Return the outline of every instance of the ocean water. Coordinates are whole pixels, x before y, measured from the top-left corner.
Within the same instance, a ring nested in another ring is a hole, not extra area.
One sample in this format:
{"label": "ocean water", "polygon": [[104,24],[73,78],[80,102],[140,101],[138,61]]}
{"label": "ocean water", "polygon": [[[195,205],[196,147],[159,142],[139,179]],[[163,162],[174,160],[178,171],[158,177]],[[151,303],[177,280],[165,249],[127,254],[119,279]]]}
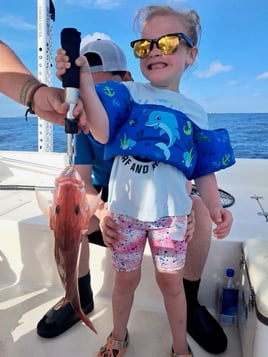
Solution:
{"label": "ocean water", "polygon": [[[223,127],[227,129],[229,133],[236,158],[268,158],[268,113],[260,113],[224,114],[214,113],[209,115],[209,119],[210,127],[214,129]],[[38,139],[37,132],[38,121],[36,117],[30,116],[27,123],[23,117],[13,118],[0,118],[0,150],[11,150],[34,151],[38,151]],[[66,138],[63,126],[53,125],[53,151],[58,152],[66,152]]]}
{"label": "ocean water", "polygon": [[214,129],[219,128],[226,128],[229,133],[233,149],[237,158],[268,158],[268,113],[246,113],[240,114],[234,113],[236,114],[209,114],[209,119],[210,127]]}

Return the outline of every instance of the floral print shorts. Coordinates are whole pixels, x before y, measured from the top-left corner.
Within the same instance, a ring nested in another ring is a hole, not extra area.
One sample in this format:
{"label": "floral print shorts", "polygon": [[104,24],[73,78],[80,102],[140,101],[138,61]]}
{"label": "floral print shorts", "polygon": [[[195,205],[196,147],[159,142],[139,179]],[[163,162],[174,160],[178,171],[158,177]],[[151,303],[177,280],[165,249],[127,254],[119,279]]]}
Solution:
{"label": "floral print shorts", "polygon": [[112,249],[112,261],[114,266],[117,271],[130,271],[139,268],[142,263],[143,254],[147,238],[149,243],[154,263],[156,267],[159,271],[173,271],[182,269],[185,263],[187,244],[185,241],[185,236],[187,225],[187,215],[183,216],[163,217],[156,221],[152,222],[145,222],[123,215],[113,214],[113,219],[120,227],[120,233],[123,238],[118,246]]}

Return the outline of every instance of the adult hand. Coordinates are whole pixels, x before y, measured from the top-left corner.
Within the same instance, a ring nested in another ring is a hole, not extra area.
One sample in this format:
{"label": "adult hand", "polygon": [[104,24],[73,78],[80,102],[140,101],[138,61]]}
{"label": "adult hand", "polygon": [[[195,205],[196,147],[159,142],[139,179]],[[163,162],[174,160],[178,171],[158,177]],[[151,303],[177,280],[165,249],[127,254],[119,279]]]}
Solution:
{"label": "adult hand", "polygon": [[43,86],[38,89],[35,93],[33,97],[33,101],[32,103],[33,109],[36,115],[49,121],[57,124],[64,125],[64,120],[69,107],[68,103],[65,102],[64,95],[64,90],[60,88],[52,87],[47,87]]}

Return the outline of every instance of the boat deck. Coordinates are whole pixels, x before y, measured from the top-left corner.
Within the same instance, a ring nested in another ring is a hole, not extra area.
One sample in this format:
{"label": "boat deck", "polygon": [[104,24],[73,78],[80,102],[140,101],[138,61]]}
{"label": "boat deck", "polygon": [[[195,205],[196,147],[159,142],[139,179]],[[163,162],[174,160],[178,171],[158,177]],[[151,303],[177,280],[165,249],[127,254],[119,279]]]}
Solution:
{"label": "boat deck", "polygon": [[[78,323],[69,330],[56,338],[47,340],[39,337],[36,333],[36,324],[46,311],[62,296],[62,292],[53,292],[41,288],[37,289],[33,287],[29,289],[17,285],[6,287],[2,294],[0,305],[1,329],[0,350],[3,357],[12,356],[16,357],[24,355],[29,357],[38,356],[43,357],[52,356],[75,356],[79,357],[88,356],[92,357],[97,355],[98,350],[110,332],[111,320],[111,300],[100,295],[96,295],[94,312],[89,315],[98,331],[98,335],[93,334],[83,323]],[[129,325],[130,337],[129,347],[125,355],[131,357],[137,356],[144,357],[168,357],[171,346],[169,328],[164,311],[153,306],[143,306],[135,302]],[[238,328],[229,327],[225,329],[228,336],[229,345],[227,351],[220,356],[226,357],[241,357],[240,342]],[[193,351],[195,357],[208,357],[212,355],[202,350],[189,336],[188,341]]]}
{"label": "boat deck", "polygon": [[[95,298],[95,310],[89,315],[99,334],[97,336],[82,323],[78,323],[68,331],[54,339],[42,339],[36,333],[36,325],[46,311],[64,295],[56,269],[53,256],[54,241],[52,232],[48,229],[48,220],[41,213],[36,201],[35,192],[30,190],[5,189],[0,191],[1,206],[0,211],[1,236],[0,241],[0,318],[1,324],[0,357],[19,356],[24,355],[28,357],[38,356],[42,357],[63,355],[67,357],[75,355],[78,357],[87,356],[93,357],[104,342],[111,329],[112,320],[111,311],[111,290],[113,277],[108,250],[91,244],[91,266],[92,282]],[[255,194],[264,196],[263,205],[268,209],[268,191],[265,185],[257,183],[257,189],[252,192],[246,184],[234,180],[224,186],[224,175],[218,179],[222,188],[234,194],[236,202],[230,209],[233,213],[235,221],[230,237],[220,241],[213,239],[209,256],[202,280],[200,292],[200,302],[206,305],[212,313],[216,315],[217,299],[217,288],[222,281],[223,273],[227,266],[232,266],[238,271],[243,239],[266,235],[268,224],[263,217],[257,214],[259,210],[257,203],[248,196]],[[137,290],[129,324],[130,344],[125,356],[162,357],[170,355],[171,340],[168,323],[165,313],[161,296],[154,279],[153,267],[149,251],[146,248],[143,264],[142,280]],[[229,342],[227,351],[220,356],[226,357],[242,357],[239,327],[225,327]],[[212,355],[202,350],[189,336],[188,340],[195,357],[207,357]],[[9,176],[7,169],[6,176],[1,178],[1,186],[14,184],[14,177]],[[21,180],[20,184],[31,184],[32,176],[28,174],[28,180]],[[43,172],[42,179],[47,175]]]}
{"label": "boat deck", "polygon": [[[110,262],[107,249],[91,245],[91,266],[92,282],[95,293],[95,310],[89,315],[99,334],[97,336],[82,323],[78,323],[71,329],[55,339],[42,339],[36,333],[36,324],[47,311],[52,306],[63,296],[63,290],[59,281],[53,259],[53,236],[47,228],[46,218],[40,215],[29,217],[24,213],[29,211],[29,206],[35,207],[34,192],[14,192],[10,193],[13,202],[17,199],[21,205],[5,214],[6,220],[0,219],[1,227],[5,226],[1,239],[0,264],[1,268],[0,301],[0,310],[1,330],[0,345],[1,357],[24,355],[28,357],[37,355],[41,357],[64,355],[69,356],[96,356],[98,350],[110,332],[112,319],[111,310],[111,290],[113,275],[106,261]],[[168,323],[163,306],[161,297],[154,280],[154,274],[149,251],[146,251],[143,264],[143,277],[137,293],[129,325],[130,343],[126,356],[148,356],[152,357],[169,356],[171,342]],[[230,327],[226,329],[229,339],[228,351],[223,356],[240,357],[240,346],[238,328]],[[204,351],[189,338],[189,342],[195,355],[201,357],[212,356]],[[17,222],[18,217],[22,218]]]}

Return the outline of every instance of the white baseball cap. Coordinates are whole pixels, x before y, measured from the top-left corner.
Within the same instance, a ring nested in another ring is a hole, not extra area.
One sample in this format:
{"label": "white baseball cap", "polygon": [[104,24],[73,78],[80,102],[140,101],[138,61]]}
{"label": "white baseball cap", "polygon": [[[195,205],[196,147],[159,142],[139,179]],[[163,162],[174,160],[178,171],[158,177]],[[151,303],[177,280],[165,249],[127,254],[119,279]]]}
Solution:
{"label": "white baseball cap", "polygon": [[80,51],[81,55],[85,55],[87,58],[91,68],[91,72],[102,72],[123,71],[127,71],[127,63],[126,58],[123,52],[119,46],[114,42],[110,40],[100,39],[92,41],[87,42],[89,43],[84,44]]}

